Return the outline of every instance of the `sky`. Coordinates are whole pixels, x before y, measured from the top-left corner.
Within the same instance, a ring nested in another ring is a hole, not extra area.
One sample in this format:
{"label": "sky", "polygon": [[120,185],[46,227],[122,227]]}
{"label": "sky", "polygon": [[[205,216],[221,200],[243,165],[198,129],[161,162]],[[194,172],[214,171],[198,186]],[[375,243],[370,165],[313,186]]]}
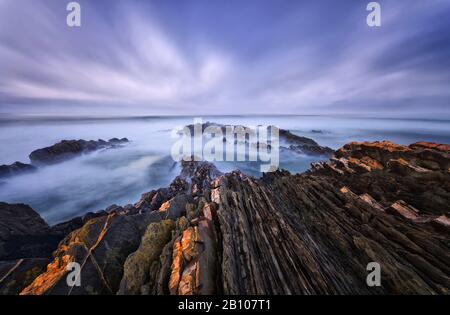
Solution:
{"label": "sky", "polygon": [[381,0],[381,27],[370,28],[366,22],[368,0],[162,0],[158,1],[118,0],[79,0],[81,7],[81,27],[69,28],[66,23],[68,0],[0,0],[0,115],[45,115],[102,116],[177,115],[330,114],[407,117],[450,118],[450,0]]}

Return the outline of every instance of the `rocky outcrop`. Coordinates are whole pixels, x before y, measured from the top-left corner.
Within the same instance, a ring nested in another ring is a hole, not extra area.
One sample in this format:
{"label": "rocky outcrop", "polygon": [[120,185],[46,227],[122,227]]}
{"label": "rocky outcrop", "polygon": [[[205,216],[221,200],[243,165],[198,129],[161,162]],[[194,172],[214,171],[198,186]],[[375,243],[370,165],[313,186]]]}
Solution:
{"label": "rocky outcrop", "polygon": [[25,173],[31,172],[36,170],[36,167],[32,165],[19,162],[15,162],[15,163],[8,165],[0,165],[0,178],[4,178]]}
{"label": "rocky outcrop", "polygon": [[29,158],[32,164],[39,165],[53,164],[81,155],[81,154],[103,149],[113,148],[129,142],[126,138],[119,139],[113,138],[108,141],[100,140],[96,141],[92,140],[88,141],[84,140],[64,140],[51,146],[33,151],[29,156]]}
{"label": "rocky outcrop", "polygon": [[9,204],[0,202],[0,260],[8,260],[20,258],[43,257],[50,257],[51,253],[56,247],[61,238],[52,234],[48,225],[35,211],[28,206],[23,204]]}
{"label": "rocky outcrop", "polygon": [[43,166],[58,163],[73,158],[82,154],[92,152],[97,150],[115,148],[119,147],[129,142],[128,138],[117,139],[119,138],[113,138],[107,141],[100,139],[97,141],[92,140],[88,141],[84,140],[64,140],[49,147],[38,149],[30,153],[29,158],[32,164],[29,164],[18,162],[8,165],[0,165],[0,178],[6,178],[17,175],[29,173],[37,170],[39,166]]}
{"label": "rocky outcrop", "polygon": [[287,147],[283,146],[280,148],[287,150],[298,153],[303,154],[315,156],[323,156],[330,157],[334,152],[334,150],[328,147],[321,146],[315,141],[309,138],[304,137],[296,135],[287,130],[280,129],[280,140],[281,140],[287,143]]}
{"label": "rocky outcrop", "polygon": [[[122,277],[124,263],[128,255],[135,251],[139,246],[142,230],[146,225],[155,220],[161,220],[157,214],[151,215],[126,216],[113,213],[107,216],[95,218],[89,221],[81,228],[69,234],[60,244],[54,255],[54,261],[48,265],[47,270],[38,277],[20,293],[25,295],[30,294],[56,294],[60,295],[77,294],[112,294],[117,291]],[[83,284],[81,287],[67,285],[66,278],[72,269],[67,267],[74,262],[78,263],[80,267],[80,278]]]}
{"label": "rocky outcrop", "polygon": [[[210,162],[183,161],[181,173],[169,187],[146,193],[135,206],[112,207],[104,214],[86,220],[80,228],[73,231],[60,243],[46,269],[22,290],[20,294],[172,294],[181,295],[228,294],[448,294],[450,287],[450,221],[445,207],[435,210],[443,203],[436,196],[446,196],[448,150],[446,146],[421,143],[407,147],[386,143],[353,143],[339,150],[329,163],[315,164],[309,173],[293,175],[285,171],[274,172],[257,179],[237,171],[221,175]],[[368,264],[374,262],[381,266],[381,286],[367,286]],[[72,261],[81,265],[81,286],[68,286],[66,281]],[[419,198],[426,198],[413,182],[413,178],[430,188],[429,203],[421,203]],[[400,160],[407,171],[400,171],[394,161]],[[404,197],[418,195],[418,201]],[[14,272],[17,268],[7,273],[10,280]]]}
{"label": "rocky outcrop", "polygon": [[124,266],[124,273],[118,294],[145,294],[154,291],[156,284],[156,275],[159,268],[159,259],[164,247],[171,239],[172,235],[171,233],[175,226],[174,222],[171,220],[166,220],[159,222],[150,224],[147,228],[141,240],[139,248],[126,259]]}
{"label": "rocky outcrop", "polygon": [[[187,194],[194,196],[201,195],[204,191],[208,191],[210,188],[210,182],[222,174],[212,163],[200,161],[194,163],[189,161],[181,161],[182,170],[180,175],[176,177],[169,187],[151,191],[142,195],[140,200],[133,206],[141,212],[146,212],[155,210],[159,210],[162,205],[174,197],[180,194]],[[168,203],[164,206],[167,207]]]}
{"label": "rocky outcrop", "polygon": [[37,277],[43,272],[44,272],[47,265],[50,261],[49,259],[41,258],[27,258],[23,259],[4,261],[0,261],[0,295],[17,295]]}
{"label": "rocky outcrop", "polygon": [[346,145],[337,151],[330,161],[313,164],[311,174],[325,176],[333,182],[350,187],[354,191],[359,194],[368,193],[385,207],[399,200],[405,201],[425,214],[434,215],[450,215],[450,146],[420,142],[405,146],[395,144],[387,141],[381,142],[354,142]]}
{"label": "rocky outcrop", "polygon": [[[285,151],[314,156],[321,156],[330,157],[334,152],[334,150],[328,147],[320,146],[315,140],[305,137],[299,136],[285,129],[279,129],[279,138],[281,145],[280,150]],[[196,127],[203,132],[209,127],[219,127],[223,135],[223,142],[229,142],[237,145],[238,141],[233,134],[231,139],[227,138],[226,125],[219,124],[211,122],[207,122],[202,124],[193,124],[186,126],[193,136]],[[249,139],[245,139],[245,144],[254,146],[258,148],[262,147],[270,149],[271,145],[270,141],[267,143],[261,143],[258,141],[254,143],[249,143]],[[250,127],[239,125],[229,126],[235,129],[246,130]]]}

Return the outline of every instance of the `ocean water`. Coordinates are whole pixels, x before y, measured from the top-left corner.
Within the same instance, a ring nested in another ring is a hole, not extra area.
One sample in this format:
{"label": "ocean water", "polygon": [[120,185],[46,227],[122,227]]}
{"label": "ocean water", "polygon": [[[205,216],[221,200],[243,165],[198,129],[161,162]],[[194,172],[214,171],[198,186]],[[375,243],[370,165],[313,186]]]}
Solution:
{"label": "ocean water", "polygon": [[[112,204],[123,205],[136,202],[142,193],[158,188],[167,186],[180,171],[180,167],[170,157],[171,146],[177,140],[171,137],[171,130],[175,127],[193,123],[193,117],[147,117],[145,118],[126,118],[102,119],[98,118],[58,119],[54,118],[0,119],[0,164],[8,164],[18,161],[29,163],[28,156],[33,150],[51,145],[64,139],[77,139],[94,140],[127,137],[131,142],[121,148],[93,152],[59,164],[41,168],[36,172],[6,179],[0,183],[0,201],[12,203],[26,203],[33,207],[51,225],[93,211],[101,210]],[[429,141],[443,143],[450,143],[450,121],[440,120],[383,119],[318,116],[221,116],[219,117],[201,117],[204,122],[209,121],[223,124],[255,126],[260,125],[275,125],[299,135],[314,139],[321,145],[336,149],[351,141],[366,141],[389,140],[401,144],[408,144],[418,141]],[[309,168],[310,163],[324,158],[295,154],[286,154],[281,157],[280,167],[295,173],[304,171]],[[220,162],[216,164],[222,172],[227,172],[237,168],[252,175],[259,176],[258,168],[249,163]]]}

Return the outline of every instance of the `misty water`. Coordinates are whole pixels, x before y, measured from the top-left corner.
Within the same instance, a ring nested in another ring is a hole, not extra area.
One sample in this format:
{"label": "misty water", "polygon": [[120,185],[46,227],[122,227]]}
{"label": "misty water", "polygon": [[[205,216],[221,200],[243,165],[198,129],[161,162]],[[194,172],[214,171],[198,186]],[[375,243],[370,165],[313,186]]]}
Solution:
{"label": "misty water", "polygon": [[[10,164],[16,161],[29,163],[28,156],[33,150],[51,145],[65,139],[77,139],[94,140],[126,137],[132,142],[120,148],[98,151],[88,154],[54,165],[41,168],[36,172],[1,180],[0,185],[0,201],[12,203],[26,203],[33,207],[51,225],[89,212],[103,209],[113,204],[124,205],[136,202],[142,193],[168,185],[180,171],[180,166],[173,161],[170,156],[171,145],[177,140],[170,136],[173,127],[193,124],[193,117],[147,117],[149,118],[79,119],[51,119],[47,118],[7,119],[0,119],[0,164]],[[401,144],[408,144],[418,141],[428,141],[444,143],[450,143],[450,122],[442,120],[418,120],[352,118],[317,116],[277,116],[267,117],[225,116],[221,117],[202,117],[203,122],[210,121],[223,124],[255,126],[260,125],[275,125],[299,135],[314,139],[321,145],[336,149],[351,141],[365,141],[388,140]],[[291,153],[281,155],[280,167],[295,173],[304,171],[309,168],[310,163],[322,158]],[[259,176],[258,169],[247,163],[220,162],[216,164],[223,173],[237,168],[252,175]]]}

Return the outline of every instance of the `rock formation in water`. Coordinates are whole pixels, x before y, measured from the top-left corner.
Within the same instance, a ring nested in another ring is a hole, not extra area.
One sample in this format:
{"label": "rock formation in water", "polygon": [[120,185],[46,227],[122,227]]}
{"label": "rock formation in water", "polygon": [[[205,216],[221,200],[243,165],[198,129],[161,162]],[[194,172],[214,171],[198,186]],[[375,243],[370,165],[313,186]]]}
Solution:
{"label": "rock formation in water", "polygon": [[[286,151],[313,156],[321,156],[330,157],[334,152],[334,150],[328,147],[320,146],[315,140],[305,137],[299,136],[285,129],[279,129],[280,148],[282,152]],[[238,141],[233,135],[232,139],[227,139],[226,129],[228,126],[211,122],[207,122],[202,124],[193,124],[186,126],[192,135],[194,135],[196,125],[203,133],[208,127],[215,127],[219,128],[224,136],[223,139],[224,142],[233,142],[237,145]],[[267,143],[261,143],[258,141],[254,143],[249,143],[250,139],[245,139],[245,145],[254,145],[258,147],[265,145],[270,149],[270,141]],[[239,125],[229,126],[228,127],[232,127],[236,130],[249,130],[249,127]]]}
{"label": "rock formation in water", "polygon": [[[450,294],[450,234],[449,207],[450,193],[449,146],[418,142],[408,147],[385,142],[371,143],[351,143],[340,149],[328,163],[314,164],[309,173],[293,175],[283,170],[266,174],[259,180],[238,171],[222,175],[212,164],[205,162],[182,162],[182,172],[169,187],[147,193],[133,206],[121,207],[115,206],[82,223],[82,227],[72,230],[60,243],[44,271],[42,264],[47,257],[0,262],[0,292],[7,294],[238,294]],[[381,265],[381,287],[369,287],[366,282],[367,266],[372,261]],[[81,286],[68,287],[66,278],[70,271],[65,269],[72,261],[81,265]],[[43,222],[29,213],[28,225],[35,221],[37,232],[48,229]]]}
{"label": "rock formation in water", "polygon": [[36,165],[49,164],[53,164],[75,157],[82,154],[102,149],[113,148],[128,142],[127,138],[120,139],[114,138],[107,141],[101,139],[97,141],[92,140],[88,141],[84,140],[64,140],[51,146],[33,151],[29,156],[31,163]]}
{"label": "rock formation in water", "polygon": [[37,170],[39,166],[54,164],[73,158],[82,154],[91,152],[102,149],[107,149],[120,147],[122,145],[130,141],[126,138],[119,139],[113,138],[107,141],[100,139],[96,141],[92,140],[87,141],[85,140],[64,140],[51,146],[35,150],[28,156],[32,164],[27,164],[18,162],[8,165],[0,165],[0,179],[31,172]]}
{"label": "rock formation in water", "polygon": [[25,173],[31,172],[36,170],[36,167],[32,165],[19,162],[15,162],[15,163],[8,165],[0,165],[0,178],[5,178]]}

